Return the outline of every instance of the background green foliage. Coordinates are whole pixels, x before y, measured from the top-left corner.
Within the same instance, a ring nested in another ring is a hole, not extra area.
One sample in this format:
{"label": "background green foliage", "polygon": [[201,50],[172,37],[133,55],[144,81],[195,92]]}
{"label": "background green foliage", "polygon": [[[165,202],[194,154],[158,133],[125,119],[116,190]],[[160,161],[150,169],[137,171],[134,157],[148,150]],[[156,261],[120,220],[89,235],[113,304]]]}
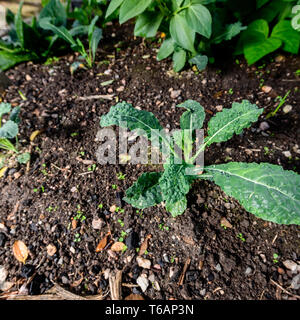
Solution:
{"label": "background green foliage", "polygon": [[136,18],[134,35],[149,38],[156,36],[157,31],[165,32],[166,38],[160,48],[157,57],[159,61],[172,55],[174,70],[179,71],[185,66],[186,62],[197,65],[199,70],[203,70],[209,61],[207,56],[214,58],[214,47],[225,41],[227,46],[232,47],[232,54],[243,54],[250,65],[270,53],[280,48],[287,52],[295,54],[299,53],[300,33],[292,28],[291,19],[296,16],[292,12],[292,8],[300,2],[296,0],[179,0],[147,0],[143,1],[129,0],[111,0],[106,13],[106,18],[117,12],[121,24],[132,18]]}

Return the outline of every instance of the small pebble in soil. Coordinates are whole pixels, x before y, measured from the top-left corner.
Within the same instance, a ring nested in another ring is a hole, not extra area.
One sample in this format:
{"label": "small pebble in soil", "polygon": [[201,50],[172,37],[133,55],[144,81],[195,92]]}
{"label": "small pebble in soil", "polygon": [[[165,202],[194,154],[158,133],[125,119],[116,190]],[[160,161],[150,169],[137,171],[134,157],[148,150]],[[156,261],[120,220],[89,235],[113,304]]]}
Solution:
{"label": "small pebble in soil", "polygon": [[261,131],[265,131],[269,129],[270,128],[269,124],[265,121],[263,122],[261,122],[259,126],[259,128]]}
{"label": "small pebble in soil", "polygon": [[139,238],[138,234],[134,231],[130,233],[126,239],[125,242],[126,245],[129,250],[137,248],[139,245]]}
{"label": "small pebble in soil", "polygon": [[245,275],[250,275],[252,273],[252,269],[249,267],[247,267],[245,273]]}
{"label": "small pebble in soil", "polygon": [[92,225],[93,229],[97,230],[101,230],[102,228],[105,224],[104,220],[100,218],[96,217],[94,217],[94,219],[92,221]]}
{"label": "small pebble in soil", "polygon": [[8,273],[4,266],[1,266],[0,264],[0,285],[6,280]]}
{"label": "small pebble in soil", "polygon": [[201,291],[200,289],[200,295],[205,296],[206,292],[206,289],[202,289]]}
{"label": "small pebble in soil", "polygon": [[283,108],[283,112],[286,114],[288,113],[292,110],[292,106],[291,105],[287,105]]}
{"label": "small pebble in soil", "polygon": [[217,264],[215,267],[216,271],[221,272],[222,270],[222,268],[220,264]]}
{"label": "small pebble in soil", "polygon": [[32,265],[26,264],[24,265],[23,265],[21,269],[21,274],[19,275],[23,278],[27,279],[33,275],[35,271],[35,267]]}
{"label": "small pebble in soil", "polygon": [[170,263],[168,256],[165,252],[163,255],[163,260],[168,263]]}
{"label": "small pebble in soil", "polygon": [[284,266],[288,269],[292,271],[292,273],[296,272],[296,271],[298,267],[297,263],[293,262],[295,261],[289,260],[285,260],[283,263]]}
{"label": "small pebble in soil", "polygon": [[138,285],[139,285],[143,292],[145,292],[147,289],[149,285],[149,281],[146,276],[147,275],[142,275],[138,277],[136,281]]}
{"label": "small pebble in soil", "polygon": [[291,286],[292,289],[296,290],[300,289],[300,274],[297,275],[292,279]]}
{"label": "small pebble in soil", "polygon": [[284,151],[282,152],[285,157],[290,158],[292,156],[290,151]]}
{"label": "small pebble in soil", "polygon": [[138,256],[136,259],[139,266],[145,269],[150,269],[151,267],[151,261],[149,260]]}

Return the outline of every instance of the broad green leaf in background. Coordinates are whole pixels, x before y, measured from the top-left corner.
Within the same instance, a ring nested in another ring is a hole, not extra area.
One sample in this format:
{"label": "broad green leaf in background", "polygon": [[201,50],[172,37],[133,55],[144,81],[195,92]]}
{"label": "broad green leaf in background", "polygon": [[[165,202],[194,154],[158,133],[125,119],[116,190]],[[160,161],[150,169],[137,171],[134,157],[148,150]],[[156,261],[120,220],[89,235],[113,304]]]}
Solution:
{"label": "broad green leaf in background", "polygon": [[282,167],[266,163],[256,164],[258,163],[238,163],[232,162],[226,164],[209,166],[205,168],[212,176],[212,180],[227,194],[237,199],[245,209],[262,219],[280,224],[300,224],[300,176],[292,171],[285,171]]}
{"label": "broad green leaf in background", "polygon": [[22,16],[22,9],[24,2],[25,1],[21,1],[20,5],[19,6],[17,14],[15,15],[15,19],[14,24],[15,22],[15,27],[18,39],[20,43],[21,48],[24,48],[24,32]]}
{"label": "broad green leaf in background", "polygon": [[[0,121],[2,117],[5,114],[7,114],[11,112],[11,105],[10,103],[6,103],[2,102],[0,105]],[[1,127],[1,122],[0,125]]]}
{"label": "broad green leaf in background", "polygon": [[227,25],[224,32],[221,34],[217,36],[212,40],[214,44],[215,43],[218,44],[225,40],[226,41],[230,40],[234,37],[238,35],[242,31],[246,30],[247,28],[246,26],[242,26],[242,23],[238,21],[238,22],[231,24]]}
{"label": "broad green leaf in background", "polygon": [[246,100],[243,100],[242,103],[233,102],[232,108],[228,109],[223,109],[223,111],[219,112],[213,117],[212,117],[208,123],[208,135],[205,140],[205,145],[211,145],[212,143],[223,142],[229,140],[234,134],[238,134],[242,133],[243,129],[248,128],[252,123],[257,121],[263,110],[258,108],[257,105],[253,104]]}
{"label": "broad green leaf in background", "polygon": [[95,26],[99,18],[99,16],[95,16],[91,22],[88,28],[88,40],[90,44],[93,35],[94,29],[95,31]]}
{"label": "broad green leaf in background", "polygon": [[210,38],[212,30],[212,18],[210,13],[208,9],[204,6],[200,4],[193,4],[186,9],[185,8],[186,13],[186,17],[187,23],[194,31],[207,38]]}
{"label": "broad green leaf in background", "polygon": [[111,0],[107,10],[106,13],[105,18],[109,17],[112,13],[118,9],[124,1],[125,0]]}
{"label": "broad green leaf in background", "polygon": [[12,52],[14,53],[4,51],[0,51],[0,68],[3,72],[4,71],[21,62],[23,62],[33,60],[37,58],[37,56],[33,54],[21,52],[20,51]]}
{"label": "broad green leaf in background", "polygon": [[199,54],[193,57],[194,58],[189,59],[189,63],[191,64],[195,64],[197,67],[199,71],[203,71],[207,66],[208,62],[208,56]]}
{"label": "broad green leaf in background", "polygon": [[289,5],[286,1],[280,0],[271,0],[264,6],[259,10],[258,11],[255,15],[257,18],[258,19],[263,19],[270,23],[271,22],[282,13],[284,12],[287,6],[289,6]]}
{"label": "broad green leaf in background", "polygon": [[94,62],[95,58],[96,53],[99,43],[102,38],[102,29],[96,27],[92,35],[91,42],[91,48]]}
{"label": "broad green leaf in background", "polygon": [[157,60],[160,61],[166,58],[172,54],[174,52],[175,48],[175,43],[173,39],[171,38],[167,38],[162,44],[159,51],[157,55]]}
{"label": "broad green leaf in background", "polygon": [[89,28],[89,26],[85,25],[79,25],[69,30],[70,33],[72,37],[83,35],[84,35],[88,34]]}
{"label": "broad green leaf in background", "polygon": [[48,18],[45,18],[39,21],[40,25],[40,27],[46,30],[50,30],[56,35],[60,38],[64,40],[70,44],[74,46],[76,46],[76,43],[74,39],[68,30],[63,26],[58,27],[52,24]]}
{"label": "broad green leaf in background", "polygon": [[250,65],[256,62],[268,54],[273,52],[280,48],[282,44],[281,40],[273,38],[268,38],[263,41],[256,44],[248,45],[247,44],[244,48],[244,54],[247,61],[249,65]]}
{"label": "broad green leaf in background", "polygon": [[159,179],[163,173],[159,172],[148,172],[142,174],[134,184],[126,191],[126,196],[122,199],[134,207],[141,209],[144,209],[158,204],[163,201],[161,192],[159,184]]}
{"label": "broad green leaf in background", "polygon": [[180,119],[180,125],[181,129],[191,129],[189,130],[201,129],[203,125],[203,123],[205,119],[205,111],[203,107],[196,101],[192,100],[188,100],[176,106],[178,107],[188,109],[182,115]]}
{"label": "broad green leaf in background", "polygon": [[171,19],[170,24],[170,32],[173,39],[177,44],[183,48],[192,52],[195,53],[194,45],[195,37],[195,32],[190,26],[187,22],[184,10],[179,13],[174,15]]}
{"label": "broad green leaf in background", "polygon": [[252,22],[248,27],[241,35],[240,42],[243,47],[243,51],[248,64],[252,64],[259,60],[266,55],[278,49],[282,44],[281,40],[277,38],[268,38],[269,32],[269,27],[267,21],[263,20],[264,19],[260,19]]}
{"label": "broad green leaf in background", "polygon": [[4,124],[0,129],[0,138],[9,139],[15,138],[17,136],[18,132],[18,126],[14,121],[8,120],[8,121],[4,123]]}
{"label": "broad green leaf in background", "polygon": [[145,11],[147,7],[151,4],[152,0],[145,0],[141,1],[131,0],[124,0],[124,1],[121,6],[120,11],[119,20],[120,24],[122,24],[128,20],[132,18],[137,16]]}
{"label": "broad green leaf in background", "polygon": [[175,72],[179,72],[185,66],[186,60],[186,51],[184,49],[180,48],[179,48],[177,49],[176,49],[173,55],[173,68]]}
{"label": "broad green leaf in background", "polygon": [[118,125],[118,126],[122,125],[122,122],[126,122],[127,126],[129,130],[142,129],[147,135],[148,139],[152,138],[151,137],[151,130],[156,129],[161,130],[162,128],[158,121],[152,113],[144,110],[138,110],[133,108],[131,104],[125,102],[121,102],[116,105],[111,107],[109,112],[101,117],[100,123],[101,127],[105,127],[113,125]]}
{"label": "broad green leaf in background", "polygon": [[138,17],[136,21],[134,32],[134,36],[147,37],[145,38],[155,37],[155,36],[164,16],[160,11],[159,13],[153,12],[145,12],[138,16]]}
{"label": "broad green leaf in background", "polygon": [[39,16],[39,20],[45,19],[46,18],[50,20],[50,23],[58,27],[61,26],[66,26],[67,22],[67,14],[65,9],[60,0],[51,0],[41,11]]}
{"label": "broad green leaf in background", "polygon": [[291,21],[283,20],[281,21],[275,25],[272,31],[271,38],[275,38],[281,40],[283,43],[283,50],[295,54],[297,54],[299,50],[300,40],[300,33],[293,29],[291,25]]}
{"label": "broad green leaf in background", "polygon": [[271,0],[256,0],[256,7],[259,9],[260,8],[270,1]]}

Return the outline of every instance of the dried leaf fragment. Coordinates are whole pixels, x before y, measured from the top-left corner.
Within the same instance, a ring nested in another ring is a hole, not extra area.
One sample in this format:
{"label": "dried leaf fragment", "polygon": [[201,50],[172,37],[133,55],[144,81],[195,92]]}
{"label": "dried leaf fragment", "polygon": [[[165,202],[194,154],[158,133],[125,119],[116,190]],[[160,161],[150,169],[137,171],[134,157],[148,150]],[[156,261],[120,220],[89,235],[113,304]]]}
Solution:
{"label": "dried leaf fragment", "polygon": [[140,256],[144,254],[146,251],[148,247],[148,242],[151,238],[152,236],[153,235],[149,234],[145,237],[145,239],[141,245],[140,248],[138,255]]}
{"label": "dried leaf fragment", "polygon": [[99,243],[96,248],[96,252],[100,252],[100,251],[104,250],[105,246],[106,247],[108,239],[108,235],[106,235]]}
{"label": "dried leaf fragment", "polygon": [[42,132],[41,130],[37,130],[33,132],[32,133],[30,136],[30,141],[33,142],[38,135]]}
{"label": "dried leaf fragment", "polygon": [[20,240],[16,240],[13,246],[13,253],[16,259],[24,264],[25,264],[26,261],[28,257],[28,253],[29,253],[28,249],[24,242]]}

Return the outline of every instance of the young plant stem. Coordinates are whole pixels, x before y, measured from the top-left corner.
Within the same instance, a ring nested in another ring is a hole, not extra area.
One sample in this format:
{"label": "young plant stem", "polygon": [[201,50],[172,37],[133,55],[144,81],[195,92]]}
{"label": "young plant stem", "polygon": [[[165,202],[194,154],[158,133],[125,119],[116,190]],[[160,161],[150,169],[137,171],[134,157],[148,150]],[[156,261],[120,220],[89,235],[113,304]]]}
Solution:
{"label": "young plant stem", "polygon": [[287,98],[290,93],[290,89],[283,98],[281,96],[280,98],[280,102],[276,109],[273,111],[267,114],[266,119],[270,119],[268,118],[275,116],[278,111],[286,101]]}

